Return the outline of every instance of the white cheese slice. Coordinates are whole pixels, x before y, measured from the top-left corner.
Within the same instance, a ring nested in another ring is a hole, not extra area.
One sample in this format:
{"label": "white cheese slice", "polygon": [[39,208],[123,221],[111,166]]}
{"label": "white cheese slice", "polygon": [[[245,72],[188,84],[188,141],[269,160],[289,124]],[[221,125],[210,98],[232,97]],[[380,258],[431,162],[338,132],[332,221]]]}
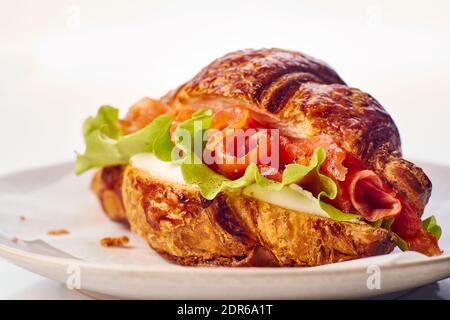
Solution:
{"label": "white cheese slice", "polygon": [[165,162],[158,159],[154,154],[150,153],[140,153],[132,157],[130,161],[132,166],[148,173],[153,176],[169,182],[180,184],[185,184],[181,171],[181,169],[179,165],[169,162]]}

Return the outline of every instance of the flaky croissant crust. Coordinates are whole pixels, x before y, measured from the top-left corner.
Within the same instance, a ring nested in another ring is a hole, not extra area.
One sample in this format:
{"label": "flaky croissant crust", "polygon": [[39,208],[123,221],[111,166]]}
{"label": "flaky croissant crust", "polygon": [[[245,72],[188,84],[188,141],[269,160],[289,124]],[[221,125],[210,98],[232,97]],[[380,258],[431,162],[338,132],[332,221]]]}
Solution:
{"label": "flaky croissant crust", "polygon": [[176,91],[161,99],[175,108],[185,105],[219,108],[227,104],[243,104],[251,110],[254,117],[262,119],[272,127],[279,127],[285,135],[296,137],[310,137],[319,134],[328,134],[334,137],[346,151],[369,164],[371,168],[412,204],[421,216],[431,194],[432,185],[425,173],[412,163],[402,158],[400,135],[394,121],[378,101],[368,94],[354,88],[348,87],[335,71],[323,62],[301,53],[278,49],[263,49],[236,51],[214,61]]}

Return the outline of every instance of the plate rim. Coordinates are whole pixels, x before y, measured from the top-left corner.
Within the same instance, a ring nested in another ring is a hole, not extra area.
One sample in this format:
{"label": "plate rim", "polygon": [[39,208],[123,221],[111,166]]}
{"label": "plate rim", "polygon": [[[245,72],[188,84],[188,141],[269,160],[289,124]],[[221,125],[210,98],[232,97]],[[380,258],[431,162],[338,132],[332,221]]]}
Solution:
{"label": "plate rim", "polygon": [[[88,261],[72,258],[56,257],[27,251],[2,244],[0,244],[0,255],[6,258],[5,255],[28,259],[34,262],[43,262],[61,265],[76,265],[81,268],[85,268],[98,271],[107,271],[129,272],[142,274],[155,273],[159,274],[164,273],[168,274],[189,272],[197,274],[208,273],[215,274],[213,273],[225,274],[235,276],[241,276],[256,275],[260,276],[269,275],[290,275],[299,274],[324,273],[357,272],[365,269],[372,264],[342,265],[344,262],[315,267],[296,267],[292,268],[272,267],[248,267],[244,268],[222,267],[218,267],[214,266],[208,267],[181,266],[169,269],[163,267],[156,267],[150,266],[114,263],[105,263]],[[426,265],[448,262],[450,266],[450,254],[445,254],[437,257],[424,257],[421,259],[396,259],[396,256],[381,263],[379,267],[386,269]],[[389,254],[384,256],[389,258]],[[362,261],[360,259],[354,261]],[[450,276],[450,269],[448,273]]]}

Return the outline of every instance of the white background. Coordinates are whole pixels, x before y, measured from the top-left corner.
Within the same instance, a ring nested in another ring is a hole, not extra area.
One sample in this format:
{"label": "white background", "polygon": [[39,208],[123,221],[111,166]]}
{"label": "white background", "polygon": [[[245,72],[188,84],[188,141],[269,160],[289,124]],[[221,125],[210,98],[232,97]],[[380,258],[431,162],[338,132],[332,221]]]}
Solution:
{"label": "white background", "polygon": [[[246,48],[278,47],[302,51],[322,59],[332,65],[349,85],[360,88],[376,97],[394,117],[402,135],[404,152],[407,158],[423,159],[450,165],[450,124],[450,1],[185,1],[126,1],[80,0],[12,1],[0,0],[0,173],[73,159],[75,150],[82,150],[80,126],[86,116],[95,112],[100,104],[111,104],[125,111],[129,105],[144,96],[158,97],[191,77],[210,61],[230,51]],[[17,297],[78,297],[48,282],[0,261],[0,298]]]}

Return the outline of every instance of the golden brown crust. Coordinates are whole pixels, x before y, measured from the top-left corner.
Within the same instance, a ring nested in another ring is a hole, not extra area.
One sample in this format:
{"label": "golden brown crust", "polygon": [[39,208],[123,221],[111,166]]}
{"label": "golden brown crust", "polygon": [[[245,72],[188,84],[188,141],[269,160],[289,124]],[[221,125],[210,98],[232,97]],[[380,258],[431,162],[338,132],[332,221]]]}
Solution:
{"label": "golden brown crust", "polygon": [[357,89],[348,87],[330,67],[320,61],[300,53],[277,49],[236,51],[216,60],[205,68],[189,82],[164,99],[176,108],[182,105],[220,107],[227,104],[240,103],[245,105],[253,111],[255,117],[262,119],[271,126],[280,128],[288,135],[296,137],[310,137],[321,133],[329,134],[338,140],[346,150],[358,158],[365,161],[398,192],[407,198],[421,215],[431,194],[431,182],[422,170],[402,158],[400,136],[394,121],[380,104],[371,96]]}
{"label": "golden brown crust", "polygon": [[339,222],[282,208],[233,193],[222,193],[211,201],[204,200],[196,188],[168,183],[155,178],[138,169],[129,166],[125,170],[123,184],[123,199],[131,229],[148,241],[149,245],[163,256],[177,263],[185,265],[256,266],[314,266],[387,253],[391,252],[396,245],[395,236],[389,231],[363,224]]}
{"label": "golden brown crust", "polygon": [[[283,84],[295,82],[299,85],[309,81],[328,84],[335,83],[345,84],[335,71],[321,61],[301,53],[278,49],[264,49],[260,50],[244,50],[230,53],[216,60],[204,69],[182,89],[194,95],[203,94],[230,97],[247,100],[259,105],[262,101],[270,102],[266,95],[274,83],[280,88],[287,89]],[[279,80],[285,76],[290,76],[282,84]],[[270,106],[266,105],[270,111]]]}
{"label": "golden brown crust", "polygon": [[123,204],[121,191],[122,187],[123,172],[124,168],[123,166],[115,166],[113,167],[108,167],[100,169],[95,173],[91,183],[91,190],[93,191],[101,205],[103,210],[113,221],[126,223],[127,221],[125,210]]}

